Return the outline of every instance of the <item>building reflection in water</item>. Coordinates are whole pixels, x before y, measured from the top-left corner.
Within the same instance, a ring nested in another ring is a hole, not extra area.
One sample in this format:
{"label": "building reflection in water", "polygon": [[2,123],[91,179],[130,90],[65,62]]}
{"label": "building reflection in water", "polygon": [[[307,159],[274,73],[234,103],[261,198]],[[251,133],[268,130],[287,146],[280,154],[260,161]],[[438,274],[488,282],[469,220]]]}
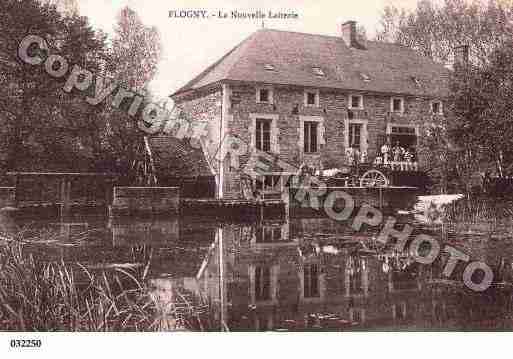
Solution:
{"label": "building reflection in water", "polygon": [[226,226],[217,229],[215,242],[197,277],[201,294],[209,299],[224,327],[233,330],[314,330],[406,329],[411,330],[434,329],[460,329],[477,324],[469,321],[469,310],[482,301],[482,297],[433,285],[433,278],[440,272],[441,262],[435,262],[433,266],[423,266],[416,263],[410,255],[389,250],[384,250],[378,253],[365,247],[365,241],[342,228],[326,233],[323,219],[308,219],[289,222],[265,222],[259,225],[238,225]]}

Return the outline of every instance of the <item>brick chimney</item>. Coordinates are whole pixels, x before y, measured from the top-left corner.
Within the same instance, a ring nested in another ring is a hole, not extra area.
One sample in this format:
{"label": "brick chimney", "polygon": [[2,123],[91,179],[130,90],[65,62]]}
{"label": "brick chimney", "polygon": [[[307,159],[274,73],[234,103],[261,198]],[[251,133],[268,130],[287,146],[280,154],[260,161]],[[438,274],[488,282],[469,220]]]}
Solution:
{"label": "brick chimney", "polygon": [[347,21],[341,25],[341,34],[344,41],[348,47],[358,47],[357,37],[356,30],[356,21]]}

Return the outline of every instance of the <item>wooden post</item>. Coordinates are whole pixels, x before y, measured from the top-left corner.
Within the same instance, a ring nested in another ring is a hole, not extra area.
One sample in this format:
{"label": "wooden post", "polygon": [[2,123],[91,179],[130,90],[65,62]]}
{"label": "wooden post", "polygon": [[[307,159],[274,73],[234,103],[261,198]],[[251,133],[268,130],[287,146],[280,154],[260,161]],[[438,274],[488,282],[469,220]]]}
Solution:
{"label": "wooden post", "polygon": [[113,197],[113,193],[114,187],[113,182],[110,178],[104,181],[105,189],[105,204],[108,209],[109,204],[110,205],[112,205]]}
{"label": "wooden post", "polygon": [[282,195],[282,201],[284,202],[285,218],[287,222],[288,223],[290,216],[290,187],[287,187],[287,191],[283,190]]}
{"label": "wooden post", "polygon": [[225,288],[224,255],[223,230],[222,227],[217,230],[218,247],[219,253],[219,297],[220,301],[221,319],[220,317],[222,331],[228,331],[227,320],[227,307],[225,302],[226,298]]}
{"label": "wooden post", "polygon": [[19,207],[19,199],[18,192],[20,188],[19,189],[20,184],[19,175],[17,174],[15,174],[15,206],[18,207]]}
{"label": "wooden post", "polygon": [[391,267],[390,270],[388,274],[388,290],[391,294],[394,290],[394,287],[392,277],[392,271]]}
{"label": "wooden post", "polygon": [[70,197],[71,185],[71,181],[65,177],[63,177],[61,181],[61,209],[60,214],[61,218],[69,215],[70,205]]}

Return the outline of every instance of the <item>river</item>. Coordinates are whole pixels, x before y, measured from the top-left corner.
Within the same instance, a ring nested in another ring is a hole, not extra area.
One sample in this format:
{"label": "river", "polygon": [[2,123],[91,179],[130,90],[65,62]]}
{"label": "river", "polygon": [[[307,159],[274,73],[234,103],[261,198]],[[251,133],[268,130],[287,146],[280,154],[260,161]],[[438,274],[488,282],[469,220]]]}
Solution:
{"label": "river", "polygon": [[[22,237],[28,245],[49,260],[63,260],[70,263],[79,262],[91,270],[128,269],[149,265],[148,279],[157,298],[163,302],[181,299],[194,306],[198,320],[187,328],[195,330],[265,331],[343,331],[374,330],[399,331],[440,330],[513,330],[512,310],[513,248],[509,235],[491,237],[477,233],[462,235],[444,233],[437,227],[422,226],[416,223],[416,231],[430,234],[463,250],[472,258],[485,261],[495,271],[494,284],[484,292],[474,292],[465,287],[461,279],[462,269],[458,265],[450,279],[442,275],[447,257],[442,256],[429,265],[417,264],[410,253],[396,251],[393,246],[383,246],[376,242],[376,230],[367,229],[356,232],[347,224],[324,218],[299,218],[287,220],[264,220],[258,223],[228,222],[199,217],[180,217],[152,219],[107,220],[99,217],[78,217],[68,221],[31,219],[17,220],[4,216],[0,224],[3,233],[23,233]],[[412,219],[405,217],[404,222],[414,223]]]}

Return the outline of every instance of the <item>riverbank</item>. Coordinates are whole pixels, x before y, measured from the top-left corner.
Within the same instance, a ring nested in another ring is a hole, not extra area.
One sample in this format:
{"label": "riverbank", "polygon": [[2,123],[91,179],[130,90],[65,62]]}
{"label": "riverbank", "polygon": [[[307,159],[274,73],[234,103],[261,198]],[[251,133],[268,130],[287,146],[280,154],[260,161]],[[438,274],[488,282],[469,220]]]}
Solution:
{"label": "riverbank", "polygon": [[184,300],[164,304],[153,282],[147,279],[150,261],[140,266],[109,266],[98,269],[90,268],[78,262],[67,262],[47,259],[32,252],[30,246],[38,242],[44,243],[50,240],[43,235],[39,238],[31,238],[31,242],[25,242],[21,235],[5,241],[0,245],[0,262],[2,266],[0,273],[0,330],[5,331],[168,331],[185,330],[189,326],[184,315],[193,311]]}

